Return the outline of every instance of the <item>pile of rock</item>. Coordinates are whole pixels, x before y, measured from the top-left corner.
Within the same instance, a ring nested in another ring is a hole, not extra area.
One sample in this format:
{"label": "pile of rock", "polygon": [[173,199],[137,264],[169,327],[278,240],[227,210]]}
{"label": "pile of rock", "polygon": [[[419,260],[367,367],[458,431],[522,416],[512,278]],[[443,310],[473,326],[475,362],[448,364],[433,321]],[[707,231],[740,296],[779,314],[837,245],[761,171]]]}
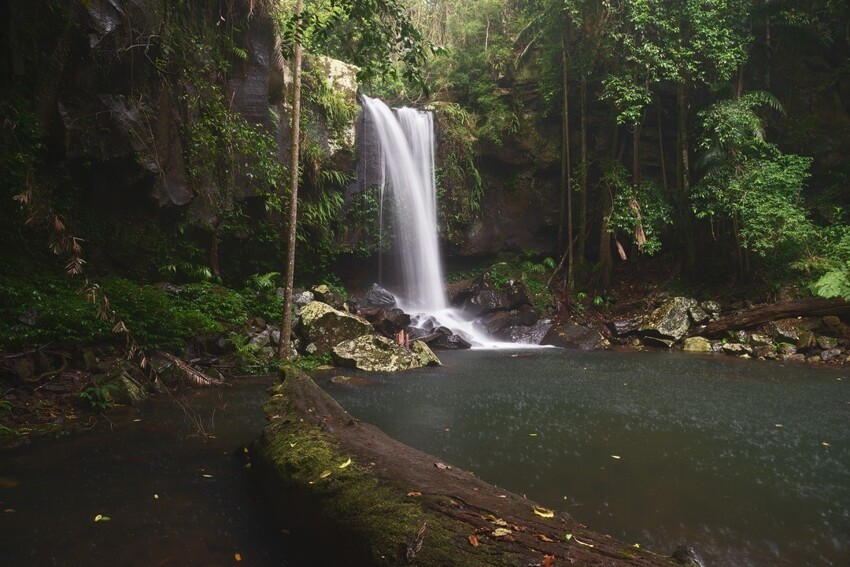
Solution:
{"label": "pile of rock", "polygon": [[700,302],[694,299],[685,297],[671,297],[645,316],[610,323],[609,328],[615,340],[635,346],[642,345],[681,348],[686,352],[722,353],[739,357],[808,362],[820,362],[843,363],[847,360],[850,346],[850,328],[836,316],[814,317],[799,317],[772,321],[750,330],[737,330],[720,339],[700,336],[700,330],[708,323],[717,319],[720,314],[720,305],[713,301]]}

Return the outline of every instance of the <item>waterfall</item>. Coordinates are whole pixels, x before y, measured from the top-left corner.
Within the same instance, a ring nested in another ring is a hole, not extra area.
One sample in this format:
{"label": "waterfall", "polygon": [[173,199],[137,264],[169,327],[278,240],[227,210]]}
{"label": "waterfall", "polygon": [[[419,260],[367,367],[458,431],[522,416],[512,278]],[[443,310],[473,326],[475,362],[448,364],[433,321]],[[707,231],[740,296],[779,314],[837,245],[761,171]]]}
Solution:
{"label": "waterfall", "polygon": [[373,120],[381,149],[384,182],[381,188],[382,212],[384,197],[391,197],[394,216],[395,242],[400,256],[401,288],[397,294],[402,309],[413,312],[429,312],[442,311],[447,307],[439,249],[436,222],[436,187],[434,170],[433,115],[410,108],[399,109],[396,116],[382,101],[363,96],[363,104],[369,118]]}
{"label": "waterfall", "polygon": [[412,315],[414,322],[430,318],[437,324],[448,327],[477,347],[491,347],[518,346],[509,343],[495,342],[449,306],[445,293],[437,230],[436,188],[434,162],[434,133],[432,113],[406,108],[398,109],[394,112],[378,99],[361,96],[366,120],[373,121],[370,125],[378,140],[380,148],[380,165],[381,233],[383,233],[384,211],[384,199],[389,196],[394,217],[394,242],[399,258],[401,281],[399,290],[394,290],[400,308]]}

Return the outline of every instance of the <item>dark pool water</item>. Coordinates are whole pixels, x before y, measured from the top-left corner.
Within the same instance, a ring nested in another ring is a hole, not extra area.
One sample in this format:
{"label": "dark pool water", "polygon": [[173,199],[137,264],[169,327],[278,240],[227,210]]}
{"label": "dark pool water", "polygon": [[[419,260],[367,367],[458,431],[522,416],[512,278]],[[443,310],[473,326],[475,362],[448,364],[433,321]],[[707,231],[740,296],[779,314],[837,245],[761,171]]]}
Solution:
{"label": "dark pool water", "polygon": [[683,543],[691,544],[710,566],[749,566],[850,565],[850,372],[827,368],[670,353],[576,353],[552,349],[532,351],[480,351],[442,354],[445,367],[392,375],[371,375],[374,385],[353,387],[320,380],[325,388],[356,417],[376,425],[395,438],[475,473],[485,480],[563,510],[597,530],[663,554]]}
{"label": "dark pool water", "polygon": [[[0,565],[19,566],[68,565],[102,566],[127,565],[151,566],[220,565],[290,566],[307,564],[292,551],[280,531],[283,526],[269,517],[261,499],[252,489],[250,473],[239,453],[259,435],[265,421],[261,409],[270,379],[252,379],[226,389],[194,391],[184,397],[152,399],[141,407],[112,418],[114,423],[103,423],[96,430],[57,440],[36,440],[31,446],[0,453]],[[97,515],[110,517],[109,521],[94,521]],[[215,437],[199,435],[199,428]]]}

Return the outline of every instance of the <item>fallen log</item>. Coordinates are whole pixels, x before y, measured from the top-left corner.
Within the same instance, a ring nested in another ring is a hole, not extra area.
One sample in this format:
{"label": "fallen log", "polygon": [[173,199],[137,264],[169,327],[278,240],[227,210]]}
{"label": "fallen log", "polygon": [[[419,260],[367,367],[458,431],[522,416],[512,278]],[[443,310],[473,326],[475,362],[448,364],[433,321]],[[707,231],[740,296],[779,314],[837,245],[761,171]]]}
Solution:
{"label": "fallen log", "polygon": [[695,336],[716,337],[730,331],[748,329],[771,321],[793,317],[804,316],[850,315],[850,304],[839,298],[830,299],[816,298],[772,304],[740,311],[732,315],[725,316],[704,326],[694,326],[688,331],[688,336]]}
{"label": "fallen log", "polygon": [[470,474],[392,439],[373,426],[355,420],[302,372],[290,367],[284,370],[284,379],[272,386],[270,399],[264,407],[269,423],[252,450],[253,465],[280,513],[291,522],[289,531],[302,542],[311,537],[318,557],[317,564],[358,565],[484,566],[489,565],[621,565],[662,566],[679,565],[672,558],[664,557],[619,542],[592,531],[563,513],[548,510],[521,496],[488,484]]}

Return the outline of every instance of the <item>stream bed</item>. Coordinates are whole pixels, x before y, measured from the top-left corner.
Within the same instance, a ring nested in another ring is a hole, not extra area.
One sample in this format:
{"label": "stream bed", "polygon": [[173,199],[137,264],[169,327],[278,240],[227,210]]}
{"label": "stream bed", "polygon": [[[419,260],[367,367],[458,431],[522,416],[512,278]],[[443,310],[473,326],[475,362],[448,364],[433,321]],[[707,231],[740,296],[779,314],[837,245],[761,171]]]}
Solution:
{"label": "stream bed", "polygon": [[[392,437],[478,475],[482,479],[568,513],[591,528],[666,555],[681,543],[692,545],[708,566],[850,565],[850,372],[839,369],[677,353],[588,353],[542,350],[440,352],[444,365],[390,376],[333,370],[317,379],[356,418],[376,425]],[[336,375],[363,377],[348,384],[329,381]]]}

